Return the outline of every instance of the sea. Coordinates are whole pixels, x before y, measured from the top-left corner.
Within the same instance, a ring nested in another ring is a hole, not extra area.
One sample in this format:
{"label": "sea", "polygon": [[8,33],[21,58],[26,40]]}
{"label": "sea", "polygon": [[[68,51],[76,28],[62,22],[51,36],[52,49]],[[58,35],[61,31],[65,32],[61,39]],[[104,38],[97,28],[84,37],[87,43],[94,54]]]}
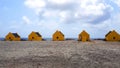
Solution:
{"label": "sea", "polygon": [[[51,41],[53,39],[51,38],[43,38],[43,41]],[[77,38],[66,38],[66,40],[77,40]],[[27,41],[29,39],[27,38],[21,38],[21,41]],[[4,38],[0,38],[0,41],[4,41],[6,39]]]}
{"label": "sea", "polygon": [[[51,38],[43,38],[43,41],[51,41],[53,39]],[[78,38],[67,38],[64,40],[78,40]],[[103,40],[103,38],[91,38],[91,40]],[[21,38],[21,41],[27,41],[29,39],[27,38]],[[4,41],[6,39],[4,38],[0,38],[0,41]]]}

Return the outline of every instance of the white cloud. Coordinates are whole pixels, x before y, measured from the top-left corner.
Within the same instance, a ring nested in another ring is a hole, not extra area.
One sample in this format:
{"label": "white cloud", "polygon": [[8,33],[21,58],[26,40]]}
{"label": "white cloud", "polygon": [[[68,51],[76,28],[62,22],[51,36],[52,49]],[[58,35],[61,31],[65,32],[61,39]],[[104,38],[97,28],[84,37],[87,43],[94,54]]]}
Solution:
{"label": "white cloud", "polygon": [[72,0],[49,0],[47,1],[55,4],[61,4],[59,5],[64,4],[69,3],[74,1]]}
{"label": "white cloud", "polygon": [[[113,14],[115,10],[114,9],[118,10],[117,9],[119,8],[114,8],[116,7],[112,5],[114,4],[109,3],[105,0],[25,0],[25,6],[29,7],[27,8],[32,8],[35,12],[39,18],[39,20],[40,22],[38,23],[39,25],[47,28],[50,29],[64,28],[67,32],[69,29],[67,28],[74,28],[71,30],[75,31],[73,30],[79,31],[81,29],[85,29],[92,32],[94,30],[95,30],[97,35],[97,32],[99,36],[99,31],[104,32],[102,35],[105,34],[105,30],[106,31],[108,31],[116,26],[111,24],[116,24],[116,25],[120,23],[116,23],[117,20],[114,19],[113,16],[118,14],[114,13],[116,14]],[[120,6],[120,0],[112,0],[112,2],[115,1],[113,2]],[[119,16],[115,17],[117,18],[118,17],[119,19]],[[69,22],[70,23],[72,24],[70,26]],[[68,24],[64,24],[64,23],[68,23]],[[118,27],[118,26],[116,27],[117,29]],[[43,4],[40,4],[41,3]],[[63,27],[60,27],[61,26]]]}
{"label": "white cloud", "polygon": [[111,0],[118,5],[120,8],[120,0]]}
{"label": "white cloud", "polygon": [[83,10],[84,12],[81,13],[85,15],[91,15],[89,14],[96,15],[101,15],[105,12],[102,10],[105,10],[107,8],[106,5],[102,4],[104,3],[98,3],[98,5],[96,1],[96,3],[93,3],[89,2],[92,4],[88,5],[87,3],[88,2],[81,4],[81,10],[79,11]]}
{"label": "white cloud", "polygon": [[51,18],[49,19],[56,17],[58,13],[58,11],[51,10],[47,11],[49,10],[45,10],[42,14],[41,12],[41,16],[45,18]]}
{"label": "white cloud", "polygon": [[[51,20],[52,18],[55,19],[54,17],[57,16],[55,17],[59,18],[60,23],[62,19],[62,22],[68,23],[71,22],[69,23],[75,22],[73,23],[81,21],[83,22],[92,23],[97,23],[102,22],[110,18],[111,13],[111,9],[112,7],[104,2],[104,0],[76,0],[78,1],[70,0],[25,0],[25,5],[30,8],[34,8],[35,11],[39,17],[46,20],[46,18],[50,17]],[[104,19],[100,19],[103,17],[104,17]],[[57,11],[57,15],[56,13]]]}
{"label": "white cloud", "polygon": [[40,11],[42,11],[42,10],[46,5],[46,4],[45,0],[25,0],[24,4],[29,8],[34,9],[37,15]]}
{"label": "white cloud", "polygon": [[45,6],[46,4],[44,0],[27,0],[23,3],[30,8],[41,8]]}
{"label": "white cloud", "polygon": [[27,16],[23,16],[22,18],[24,23],[28,24],[32,23],[31,22]]}
{"label": "white cloud", "polygon": [[114,16],[113,16],[111,21],[110,22],[112,23],[110,24],[111,26],[110,25],[111,29],[114,29],[119,31],[120,33],[120,21],[119,16],[120,18],[120,13],[118,13]]}

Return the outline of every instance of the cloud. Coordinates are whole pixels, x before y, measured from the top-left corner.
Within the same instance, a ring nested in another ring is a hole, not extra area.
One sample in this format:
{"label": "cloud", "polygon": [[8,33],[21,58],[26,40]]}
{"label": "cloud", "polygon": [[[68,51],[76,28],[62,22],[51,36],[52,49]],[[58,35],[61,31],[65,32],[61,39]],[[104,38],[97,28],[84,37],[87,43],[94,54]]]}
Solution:
{"label": "cloud", "polygon": [[120,18],[120,13],[118,13],[114,16],[113,16],[111,21],[109,22],[111,22],[110,25],[111,29],[118,30],[120,33],[120,21],[119,16]]}
{"label": "cloud", "polygon": [[31,22],[29,18],[27,16],[23,16],[22,18],[24,23],[29,24],[31,24]]}
{"label": "cloud", "polygon": [[41,10],[42,12],[43,8],[47,5],[46,4],[45,0],[25,0],[24,4],[26,5],[24,6],[28,6],[27,7],[32,9],[36,11],[35,12],[37,15]]}
{"label": "cloud", "polygon": [[120,0],[110,0],[112,1],[118,5],[120,8]]}
{"label": "cloud", "polygon": [[108,20],[109,18],[110,20],[111,14],[109,11],[105,11],[104,14],[103,14],[96,16],[94,16],[96,17],[91,20],[88,22],[96,24],[97,23],[101,23]]}
{"label": "cloud", "polygon": [[45,6],[46,4],[44,0],[27,0],[23,3],[30,8],[41,8]]}
{"label": "cloud", "polygon": [[63,4],[70,3],[71,2],[75,2],[72,0],[48,0],[48,2],[49,2],[60,5]]}
{"label": "cloud", "polygon": [[32,8],[40,18],[40,19],[44,20],[48,19],[46,20],[54,19],[52,20],[56,20],[55,17],[58,18],[57,21],[67,23],[82,23],[80,22],[95,24],[103,22],[109,19],[111,16],[112,7],[103,0],[75,0],[77,1],[71,0],[25,0],[24,4],[29,8]]}

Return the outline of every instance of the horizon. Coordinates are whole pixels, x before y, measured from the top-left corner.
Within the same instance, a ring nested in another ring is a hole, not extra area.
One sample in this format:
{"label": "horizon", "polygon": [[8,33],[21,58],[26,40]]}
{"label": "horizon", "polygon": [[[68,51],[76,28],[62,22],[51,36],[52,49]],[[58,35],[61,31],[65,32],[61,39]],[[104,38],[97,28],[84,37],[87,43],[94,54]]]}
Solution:
{"label": "horizon", "polygon": [[120,0],[83,0],[85,1],[79,0],[75,0],[77,1],[71,0],[59,0],[61,1],[53,0],[10,0],[0,0],[0,38],[3,38],[10,32],[16,33],[17,32],[20,36],[24,38],[24,37],[27,38],[29,34],[33,31],[38,32],[42,35],[43,38],[52,38],[52,34],[57,30],[59,30],[64,34],[66,38],[78,38],[78,34],[83,30],[85,30],[90,34],[90,38],[105,38],[105,36],[108,32],[112,30],[116,30],[116,32],[120,33]]}
{"label": "horizon", "polygon": [[[42,41],[53,41],[52,38],[42,38]],[[19,40],[24,41],[29,41],[28,38],[29,37],[21,37],[21,39]],[[90,38],[90,40],[104,40],[106,38]],[[78,41],[78,38],[65,38],[65,40],[73,40]],[[1,38],[0,36],[0,41],[5,41],[5,38]]]}
{"label": "horizon", "polygon": [[[68,38],[73,39],[79,38],[78,37],[80,33],[75,37],[71,36],[72,37],[68,36],[65,36],[66,39],[70,39]],[[105,36],[108,32],[104,35],[104,37],[91,37],[91,34],[90,37],[92,39],[104,39],[105,37]],[[21,36],[19,33],[15,32],[22,38],[28,38],[28,37],[30,33],[26,36]],[[49,37],[46,37],[42,36],[43,39],[48,38],[52,38],[53,34]],[[0,37],[1,38],[5,38],[5,37],[9,32],[3,37]],[[81,32],[82,32],[82,31],[81,30]],[[12,32],[11,31],[11,33],[12,33]],[[64,33],[63,32],[63,34],[64,34]],[[41,35],[41,34],[40,33],[40,35]]]}

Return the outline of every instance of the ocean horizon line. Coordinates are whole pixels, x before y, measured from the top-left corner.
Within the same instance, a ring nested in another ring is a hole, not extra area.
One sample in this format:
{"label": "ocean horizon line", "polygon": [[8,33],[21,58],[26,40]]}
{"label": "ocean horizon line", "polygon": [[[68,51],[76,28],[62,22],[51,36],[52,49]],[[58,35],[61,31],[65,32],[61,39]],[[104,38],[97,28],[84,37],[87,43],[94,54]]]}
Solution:
{"label": "ocean horizon line", "polygon": [[[92,40],[104,40],[104,38],[89,38]],[[65,38],[65,40],[78,40],[78,38]],[[27,37],[23,37],[22,39],[21,37],[21,40],[26,41],[29,39]],[[43,40],[48,41],[52,40],[52,38],[43,38]],[[6,39],[1,37],[0,40],[3,41]]]}

